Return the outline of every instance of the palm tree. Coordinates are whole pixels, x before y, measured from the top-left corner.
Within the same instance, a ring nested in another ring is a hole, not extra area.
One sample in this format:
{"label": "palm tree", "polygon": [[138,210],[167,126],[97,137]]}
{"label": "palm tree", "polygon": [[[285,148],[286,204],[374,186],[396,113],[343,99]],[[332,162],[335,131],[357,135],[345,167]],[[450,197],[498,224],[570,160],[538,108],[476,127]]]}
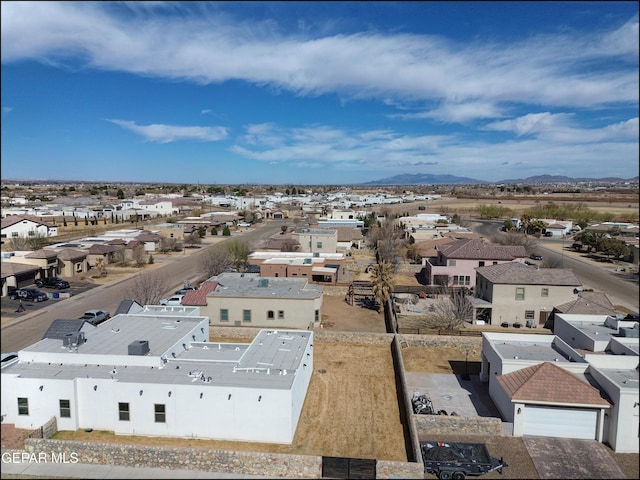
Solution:
{"label": "palm tree", "polygon": [[374,295],[379,303],[379,313],[384,312],[384,305],[389,299],[393,290],[394,285],[393,274],[393,268],[391,264],[383,260],[383,261],[373,267],[371,271],[372,275],[372,287]]}

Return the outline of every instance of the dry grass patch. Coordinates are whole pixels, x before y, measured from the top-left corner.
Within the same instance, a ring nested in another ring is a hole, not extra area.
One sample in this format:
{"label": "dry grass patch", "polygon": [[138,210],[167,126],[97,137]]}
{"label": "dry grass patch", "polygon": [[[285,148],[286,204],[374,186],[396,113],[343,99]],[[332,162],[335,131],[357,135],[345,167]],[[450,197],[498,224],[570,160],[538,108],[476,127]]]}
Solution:
{"label": "dry grass patch", "polygon": [[110,432],[99,431],[87,432],[83,430],[55,434],[54,439],[160,446],[169,446],[173,448],[197,448],[232,451],[245,451],[368,458],[403,462],[407,461],[404,434],[398,403],[390,346],[332,343],[315,341],[314,346],[314,371],[294,440],[291,445],[260,443],[168,438],[164,437],[117,436]]}
{"label": "dry grass patch", "polygon": [[[445,374],[464,373],[460,368],[464,366],[465,358],[465,353],[458,348],[454,347],[434,347],[410,346],[402,349],[402,356],[405,369],[408,372],[422,373]],[[474,369],[479,370],[479,362],[481,362],[481,348],[478,346],[471,350],[468,357],[470,374],[478,374]]]}

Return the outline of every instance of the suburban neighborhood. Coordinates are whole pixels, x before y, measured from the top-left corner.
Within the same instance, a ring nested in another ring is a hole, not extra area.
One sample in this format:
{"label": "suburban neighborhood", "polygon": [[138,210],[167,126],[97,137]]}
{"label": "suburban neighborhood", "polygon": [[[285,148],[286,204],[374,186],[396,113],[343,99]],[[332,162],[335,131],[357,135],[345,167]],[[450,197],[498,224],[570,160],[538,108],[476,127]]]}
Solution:
{"label": "suburban neighborhood", "polygon": [[[243,252],[242,262],[229,261],[183,275],[196,281],[172,295],[166,290],[150,304],[146,298],[122,298],[119,307],[96,322],[89,318],[55,318],[41,340],[18,349],[2,367],[2,423],[24,431],[43,430],[41,449],[64,432],[104,430],[113,434],[288,445],[295,446],[314,378],[314,344],[339,341],[339,330],[350,321],[324,313],[335,300],[379,317],[387,333],[349,333],[358,344],[387,344],[396,373],[406,431],[407,453],[400,462],[395,458],[370,458],[368,474],[424,478],[419,441],[464,432],[472,438],[548,438],[592,440],[618,454],[638,454],[638,328],[637,305],[614,305],[607,292],[587,288],[571,269],[531,258],[555,235],[501,232],[496,222],[496,238],[486,238],[470,229],[472,215],[427,214],[423,208],[437,210],[443,196],[336,194],[312,201],[305,195],[266,197],[250,203],[233,198],[215,201],[220,210],[197,214],[212,198],[169,201],[125,201],[108,207],[120,217],[95,208],[84,226],[68,220],[64,207],[3,209],[2,295],[19,300],[19,292],[44,284],[48,303],[74,302],[73,286],[80,280],[101,280],[125,265],[142,275],[154,257],[179,263],[187,253],[212,250],[277,221],[272,235]],[[417,348],[433,348],[446,338],[447,345],[466,352],[464,368],[450,375],[488,404],[486,411],[449,392],[456,406],[454,413],[441,407],[426,416],[411,407],[411,398],[420,393],[433,399],[430,405],[439,405],[436,377],[405,370],[402,357]],[[309,464],[289,454],[275,464],[287,476],[319,478],[330,465],[322,454]],[[616,226],[608,231],[623,232],[632,262],[623,263],[637,275],[637,226]],[[392,267],[386,296],[379,290],[387,261]],[[579,255],[563,229],[559,246],[568,248],[566,255]],[[516,235],[525,241],[508,245],[493,240]],[[401,261],[396,245],[405,245],[405,258]],[[228,465],[214,462],[214,470],[227,471]],[[470,375],[468,356],[474,356]]]}

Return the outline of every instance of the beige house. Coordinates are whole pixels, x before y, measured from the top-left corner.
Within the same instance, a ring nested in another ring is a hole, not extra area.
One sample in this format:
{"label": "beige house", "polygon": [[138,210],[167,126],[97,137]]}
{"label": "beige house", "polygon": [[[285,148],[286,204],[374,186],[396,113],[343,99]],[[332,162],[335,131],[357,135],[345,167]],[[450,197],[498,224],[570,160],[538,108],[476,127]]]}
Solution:
{"label": "beige house", "polygon": [[470,299],[473,306],[473,322],[481,320],[489,324],[500,325],[505,322],[511,325],[516,324],[529,327],[544,326],[555,306],[565,304],[577,298],[581,283],[571,269],[557,269],[545,268],[541,269],[518,262],[512,262],[476,268],[475,298]]}
{"label": "beige house", "polygon": [[337,251],[338,241],[338,234],[336,230],[328,229],[320,229],[302,228],[294,231],[291,235],[292,239],[297,240],[300,245],[300,251],[307,253],[334,253]]}
{"label": "beige house", "polygon": [[198,290],[189,292],[185,296],[181,304],[189,306],[199,306],[201,315],[210,317],[210,325],[221,326],[302,329],[314,329],[321,321],[321,311],[323,299],[323,287],[309,284],[305,279],[265,277],[252,273],[223,273],[204,282]]}
{"label": "beige house", "polygon": [[35,278],[40,278],[60,275],[58,256],[56,252],[45,249],[40,249],[35,251],[27,253],[24,255],[13,255],[10,260],[12,262],[28,264],[39,267],[40,272]]}
{"label": "beige house", "polygon": [[76,275],[84,274],[88,272],[89,268],[88,256],[87,252],[72,248],[65,248],[57,252],[60,268],[60,276],[65,277],[73,277]]}

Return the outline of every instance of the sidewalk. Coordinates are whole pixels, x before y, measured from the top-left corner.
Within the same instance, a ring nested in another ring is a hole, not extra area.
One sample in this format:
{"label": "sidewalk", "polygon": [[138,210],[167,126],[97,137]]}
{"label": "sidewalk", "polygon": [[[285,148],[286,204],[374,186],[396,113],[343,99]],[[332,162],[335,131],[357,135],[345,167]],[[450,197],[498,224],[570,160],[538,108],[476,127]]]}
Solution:
{"label": "sidewalk", "polygon": [[178,470],[158,468],[138,467],[129,467],[106,465],[100,465],[76,463],[45,463],[29,462],[21,463],[5,462],[4,454],[1,469],[3,478],[7,475],[25,475],[46,478],[72,478],[95,479],[216,479],[269,478],[270,477],[230,473],[212,472],[192,470]]}

